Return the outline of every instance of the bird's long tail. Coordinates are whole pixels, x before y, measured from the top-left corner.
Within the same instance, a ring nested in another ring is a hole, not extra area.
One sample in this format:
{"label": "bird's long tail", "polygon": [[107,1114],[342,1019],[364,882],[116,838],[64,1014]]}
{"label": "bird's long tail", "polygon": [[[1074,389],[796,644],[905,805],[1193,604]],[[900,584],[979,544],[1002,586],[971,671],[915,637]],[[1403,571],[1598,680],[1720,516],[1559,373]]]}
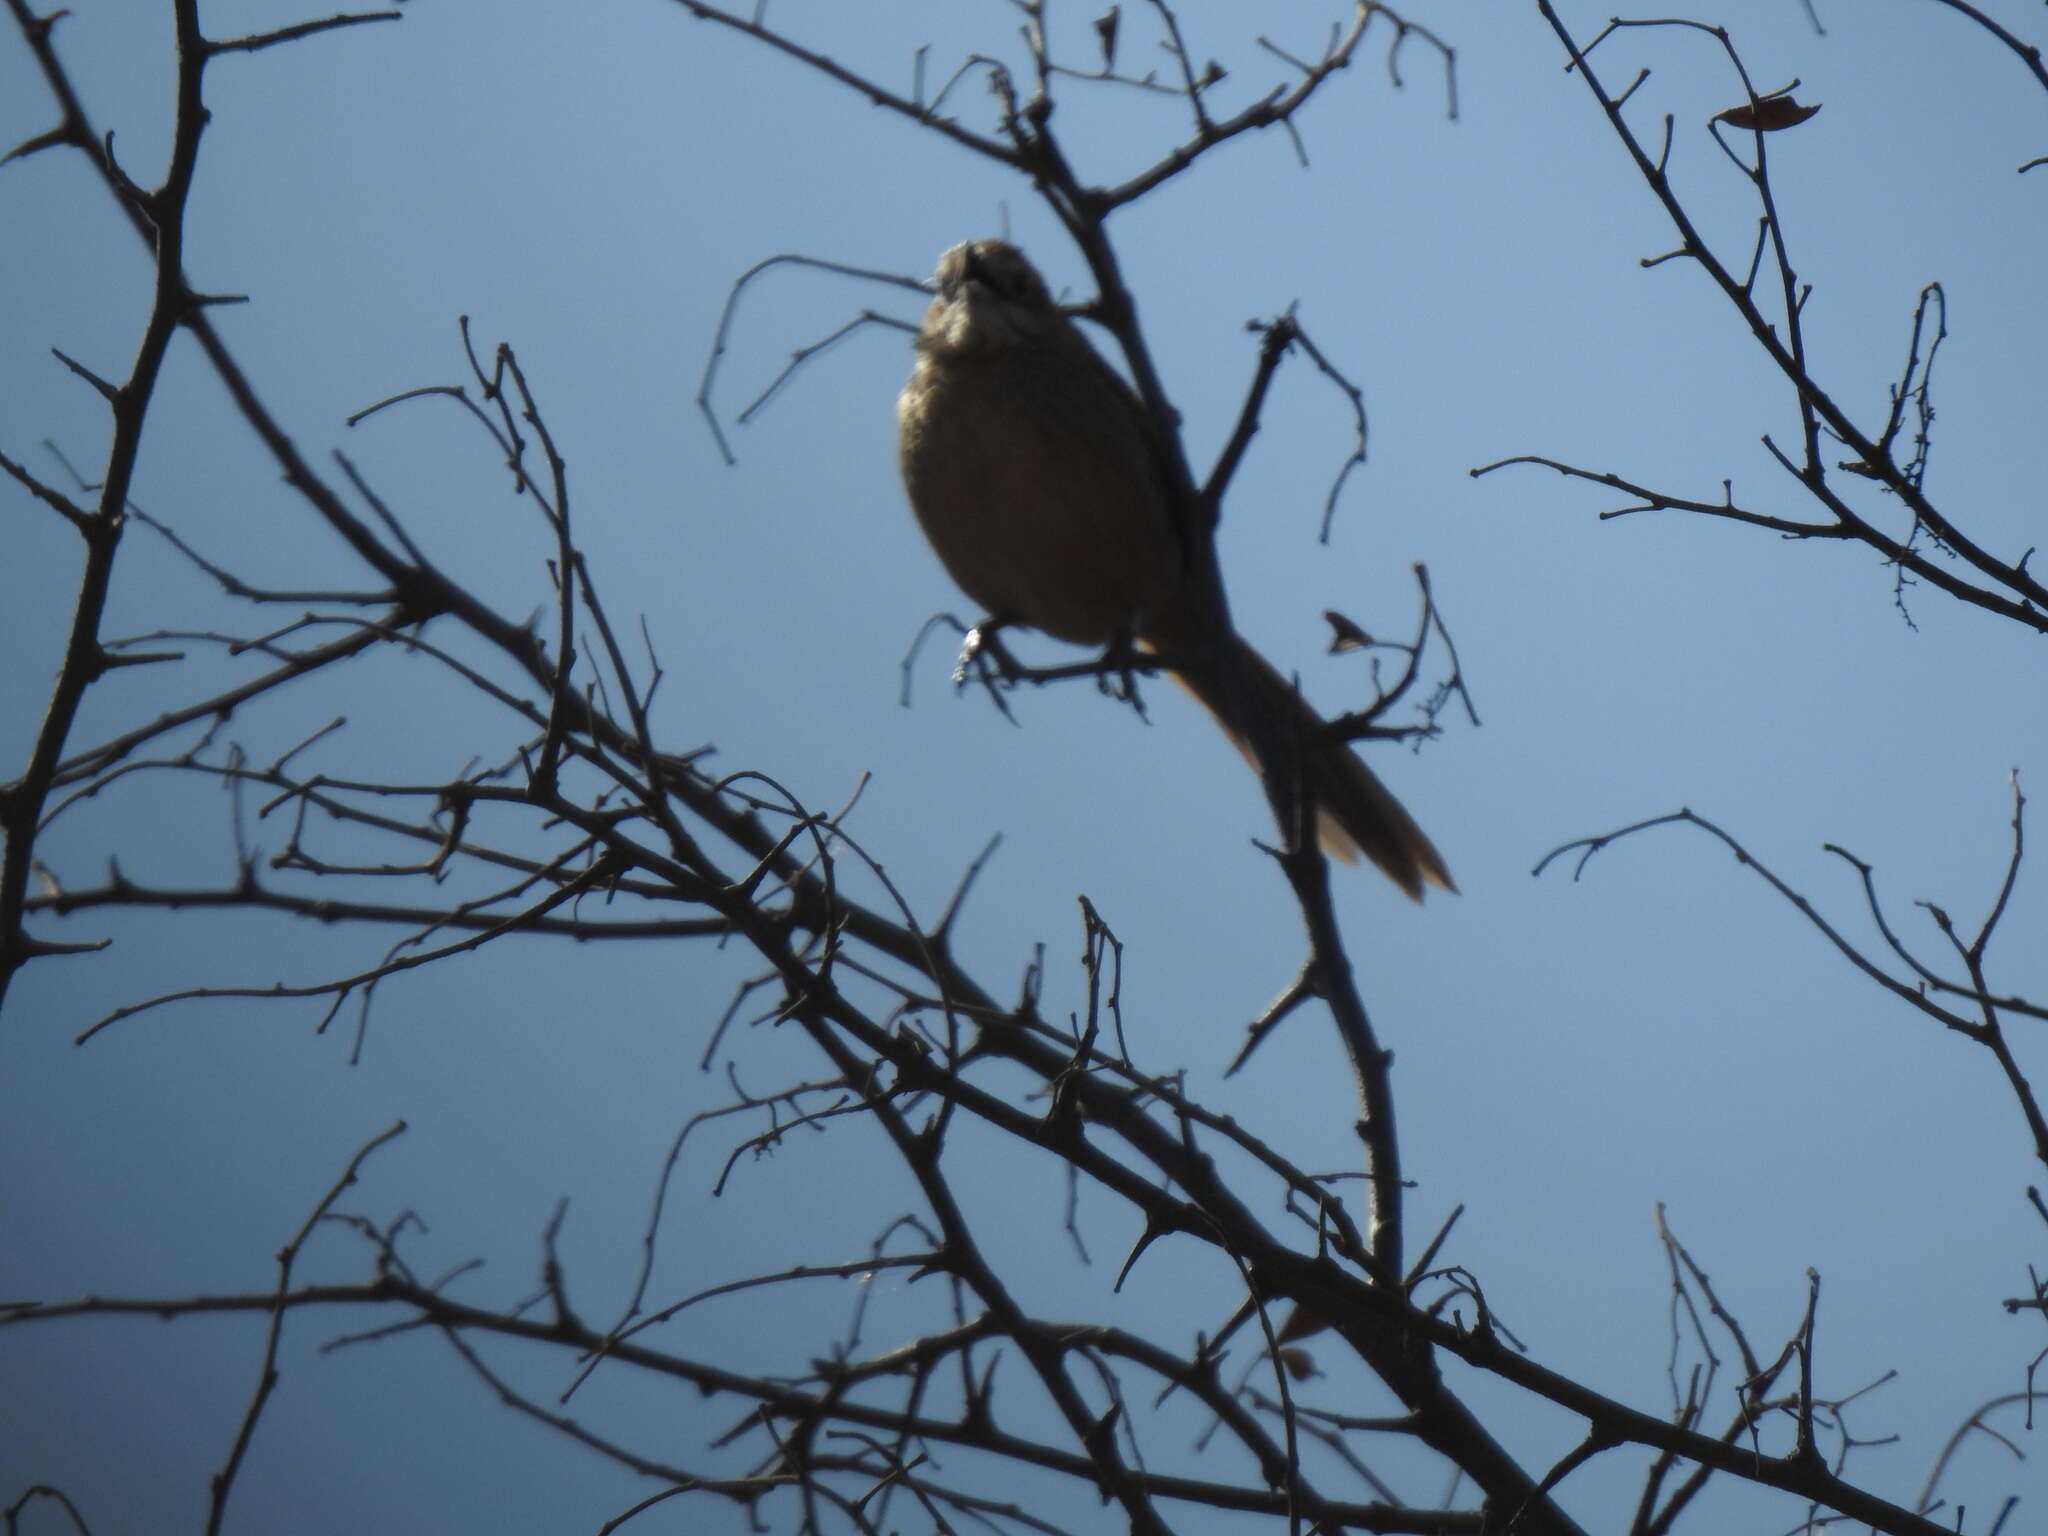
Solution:
{"label": "bird's long tail", "polygon": [[[1326,741],[1326,724],[1275,669],[1247,642],[1233,633],[1230,653],[1216,665],[1173,674],[1211,713],[1256,770],[1295,772],[1313,797],[1317,813],[1319,840],[1326,852],[1348,863],[1363,855],[1414,900],[1422,900],[1426,885],[1457,891],[1444,860],[1405,808],[1346,743]],[[1250,742],[1260,736],[1279,745],[1290,759],[1277,768],[1261,763]],[[1256,711],[1264,730],[1244,718],[1246,711]],[[1153,640],[1163,653],[1170,648]]]}

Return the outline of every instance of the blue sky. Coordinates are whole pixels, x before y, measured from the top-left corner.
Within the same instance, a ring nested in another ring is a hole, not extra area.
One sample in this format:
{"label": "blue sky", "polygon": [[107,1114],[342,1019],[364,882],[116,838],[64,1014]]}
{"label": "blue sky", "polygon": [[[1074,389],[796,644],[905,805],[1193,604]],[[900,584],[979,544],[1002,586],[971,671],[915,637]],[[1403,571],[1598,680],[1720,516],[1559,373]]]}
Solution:
{"label": "blue sky", "polygon": [[[1983,1400],[2018,1388],[2039,1327],[2000,1311],[2041,1249],[2025,1130],[1987,1062],[1863,982],[1754,877],[1702,836],[1670,828],[1608,850],[1578,879],[1529,871],[1555,845],[1686,805],[1716,821],[1868,944],[1843,845],[1874,864],[1908,934],[1936,949],[1916,898],[1977,922],[2004,870],[2012,770],[2036,787],[2048,749],[2028,636],[1921,588],[1904,595],[1870,552],[1663,513],[1597,521],[1619,498],[1534,468],[1468,471],[1525,452],[1796,516],[1809,510],[1758,440],[1792,433],[1789,390],[1687,262],[1640,267],[1676,242],[1532,6],[1415,11],[1459,49],[1455,122],[1433,58],[1411,42],[1394,90],[1373,47],[1303,120],[1308,168],[1271,132],[1232,145],[1110,226],[1198,467],[1226,434],[1256,351],[1244,323],[1288,307],[1366,393],[1372,452],[1319,545],[1322,497],[1349,444],[1343,403],[1298,362],[1284,374],[1221,533],[1239,623],[1332,709],[1365,692],[1357,660],[1323,657],[1326,607],[1394,635],[1414,622],[1413,563],[1426,562],[1484,725],[1372,759],[1450,860],[1464,894],[1416,909],[1367,874],[1340,897],[1367,1001],[1394,1051],[1416,1228],[1466,1206],[1453,1247],[1539,1358],[1655,1410],[1664,1402],[1666,1284],[1652,1220],[1657,1201],[1761,1339],[1783,1338],[1819,1269],[1827,1386],[1900,1376],[1858,1408],[1861,1475],[1909,1502],[1944,1436]],[[188,266],[200,288],[250,297],[215,320],[304,450],[345,449],[426,546],[513,614],[544,603],[550,539],[476,432],[432,402],[345,426],[368,403],[464,373],[456,317],[518,349],[572,470],[581,538],[615,614],[643,614],[666,669],[659,729],[834,805],[865,784],[853,828],[929,918],[991,835],[1005,834],[962,927],[965,954],[999,993],[1047,945],[1051,998],[1079,998],[1077,893],[1125,940],[1132,1047],[1313,1168],[1356,1162],[1337,1044],[1306,1017],[1227,1083],[1241,1031],[1299,962],[1285,891],[1256,849],[1263,803],[1237,757],[1183,698],[1157,688],[1147,726],[1080,684],[1017,698],[1018,726],[947,688],[947,647],[926,647],[903,710],[897,664],[929,614],[963,609],[901,504],[891,430],[905,339],[871,327],[810,363],[721,459],[692,402],[722,302],[738,273],[780,251],[919,276],[955,240],[1007,229],[1076,298],[1086,271],[1023,183],[753,44],[651,0],[577,8],[414,0],[400,24],[361,27],[215,66]],[[352,1018],[317,1036],[318,1005],[191,1004],[70,1044],[107,1009],[196,980],[307,981],[373,958],[387,940],[242,917],[92,914],[45,928],[114,947],[25,973],[0,1036],[0,1297],[248,1290],[358,1144],[403,1117],[349,1208],[422,1215],[421,1270],[486,1258],[475,1295],[505,1301],[533,1288],[543,1224],[567,1197],[573,1276],[600,1315],[624,1295],[655,1177],[681,1122],[727,1090],[697,1063],[743,960],[689,948],[503,947],[385,988],[354,1065]],[[1730,0],[1693,13],[1729,25],[1760,87],[1792,80],[1824,110],[1771,148],[1820,376],[1862,420],[1878,417],[1923,283],[1949,294],[1929,491],[1986,545],[2015,555],[2039,539],[2048,175],[2048,94],[1960,17],[1925,0],[1816,1]],[[304,1316],[233,1511],[232,1529],[592,1529],[648,1489],[514,1419],[427,1341],[315,1355],[349,1321]],[[0,1499],[45,1480],[77,1497],[99,1536],[196,1520],[260,1359],[251,1324],[61,1326],[1,1335]],[[0,449],[52,471],[45,438],[88,467],[105,451],[104,410],[48,349],[119,374],[148,300],[144,255],[80,161],[51,153],[0,168]],[[251,580],[357,583],[181,345],[151,421],[135,500]],[[711,1200],[721,1149],[692,1152],[664,1263],[671,1289],[858,1249],[892,1209],[875,1151],[846,1136],[741,1169],[742,1193]],[[321,765],[444,776],[517,737],[426,669],[381,660],[235,722],[257,757],[345,714]],[[58,824],[43,856],[62,880],[229,877],[229,806],[220,794],[142,778]],[[1674,174],[1706,231],[1738,262],[1755,214],[1700,124],[1740,96],[1709,39],[1639,32],[1611,44],[1610,82],[1651,66],[1633,115],[1675,114]],[[56,34],[90,110],[143,181],[163,154],[171,82],[165,9],[79,1]],[[23,762],[69,613],[76,539],[9,484],[0,762]],[[1019,54],[1009,5],[783,3],[774,24],[851,67],[907,88],[914,55]],[[903,290],[787,268],[746,295],[716,397],[727,419],[801,347],[868,306],[915,319]],[[996,1165],[1044,1306],[1107,1316],[1121,1214],[1101,1209],[1093,1269],[1064,1262],[1058,1179]],[[1070,85],[1055,124],[1085,178],[1118,181],[1182,132],[1170,103]],[[113,633],[253,626],[139,529],[117,577]],[[1250,92],[1282,78],[1254,28],[1313,50],[1334,7],[1248,8],[1184,4],[1190,35]],[[222,665],[199,659],[185,676],[137,668],[95,693],[81,739],[152,713]],[[2048,884],[2035,873],[2004,922],[2000,987],[2039,997]],[[618,1384],[599,1413],[660,1416],[691,1455],[735,1410]],[[53,120],[25,50],[0,43],[0,142],[19,143]],[[1532,1462],[1562,1453],[1574,1427],[1479,1386]],[[1982,1453],[1958,1482],[1976,1508],[2008,1489],[2048,1496],[2037,1469]],[[731,1049],[757,1082],[805,1069],[795,1042],[762,1033]],[[775,1319],[735,1311],[704,1349],[787,1350]],[[1629,1478],[1598,1465],[1574,1484],[1583,1517],[1611,1521]],[[272,4],[202,6],[215,36],[287,21]],[[334,1234],[314,1267],[352,1278],[364,1261]],[[1191,1273],[1188,1327],[1225,1282]],[[1084,57],[1089,11],[1054,13]],[[1582,39],[1609,13],[1569,6]]]}

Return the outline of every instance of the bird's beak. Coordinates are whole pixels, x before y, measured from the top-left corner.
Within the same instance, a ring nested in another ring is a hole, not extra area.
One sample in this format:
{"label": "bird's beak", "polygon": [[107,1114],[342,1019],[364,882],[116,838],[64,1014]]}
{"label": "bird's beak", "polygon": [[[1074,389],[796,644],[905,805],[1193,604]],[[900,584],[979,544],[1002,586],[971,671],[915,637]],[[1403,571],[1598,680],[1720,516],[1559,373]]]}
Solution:
{"label": "bird's beak", "polygon": [[964,288],[971,283],[986,287],[988,275],[982,259],[978,245],[970,244],[964,249],[959,278],[960,287]]}

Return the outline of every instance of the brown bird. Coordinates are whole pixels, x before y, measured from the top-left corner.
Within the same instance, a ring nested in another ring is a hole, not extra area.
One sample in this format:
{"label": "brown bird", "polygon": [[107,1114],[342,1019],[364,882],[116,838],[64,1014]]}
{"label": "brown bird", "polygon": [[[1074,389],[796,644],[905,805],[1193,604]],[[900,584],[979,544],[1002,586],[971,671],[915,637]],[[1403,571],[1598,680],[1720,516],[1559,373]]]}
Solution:
{"label": "brown bird", "polygon": [[1316,804],[1322,846],[1350,863],[1361,853],[1417,901],[1427,882],[1455,891],[1446,864],[1411,816],[1347,745],[1326,740],[1326,726],[1273,667],[1197,598],[1188,560],[1188,535],[1176,526],[1142,405],[1052,299],[1042,279],[1016,247],[981,239],[954,247],[940,259],[935,297],[918,336],[914,370],[898,401],[900,463],[910,503],[930,544],[958,586],[996,621],[1025,625],[1074,644],[1104,648],[1128,639],[1175,662],[1177,676],[1258,768],[1250,740],[1297,744],[1305,759],[1296,767]]}

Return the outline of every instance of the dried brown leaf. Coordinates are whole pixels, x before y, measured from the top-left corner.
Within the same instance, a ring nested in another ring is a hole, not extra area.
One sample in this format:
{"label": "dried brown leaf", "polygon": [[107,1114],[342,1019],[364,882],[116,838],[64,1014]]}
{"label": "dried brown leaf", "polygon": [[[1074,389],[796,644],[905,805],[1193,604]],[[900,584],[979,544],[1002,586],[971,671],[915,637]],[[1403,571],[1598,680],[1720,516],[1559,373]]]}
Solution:
{"label": "dried brown leaf", "polygon": [[1727,109],[1715,115],[1714,120],[1739,129],[1769,132],[1782,130],[1802,124],[1820,110],[1820,104],[1802,105],[1788,94],[1764,98]]}
{"label": "dried brown leaf", "polygon": [[1340,654],[1369,647],[1373,643],[1368,632],[1346,616],[1334,610],[1326,610],[1324,616],[1333,631],[1329,649],[1330,654]]}

